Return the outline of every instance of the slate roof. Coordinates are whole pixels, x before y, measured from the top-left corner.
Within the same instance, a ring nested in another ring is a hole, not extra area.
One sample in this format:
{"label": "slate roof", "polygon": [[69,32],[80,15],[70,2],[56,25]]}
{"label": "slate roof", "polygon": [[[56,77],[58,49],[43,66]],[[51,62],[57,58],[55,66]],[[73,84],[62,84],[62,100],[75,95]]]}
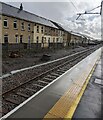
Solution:
{"label": "slate roof", "polygon": [[65,31],[65,29],[62,29],[64,28],[60,25],[62,24],[56,23],[58,22],[50,21],[61,30]]}
{"label": "slate roof", "polygon": [[14,17],[17,18],[29,21],[41,24],[51,27],[56,28],[58,29],[59,28],[55,26],[51,21],[47,19],[36,15],[32,13],[28,12],[24,10],[20,10],[20,9],[7,4],[2,2],[0,2],[0,14],[1,14]]}

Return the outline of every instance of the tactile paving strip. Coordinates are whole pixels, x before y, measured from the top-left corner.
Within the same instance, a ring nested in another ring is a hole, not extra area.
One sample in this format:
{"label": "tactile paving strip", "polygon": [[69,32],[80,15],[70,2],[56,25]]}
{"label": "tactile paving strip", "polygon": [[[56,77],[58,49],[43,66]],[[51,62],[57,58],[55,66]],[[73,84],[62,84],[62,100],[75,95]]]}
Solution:
{"label": "tactile paving strip", "polygon": [[77,83],[79,84],[73,83],[66,93],[63,95],[53,107],[46,115],[47,116],[43,117],[47,119],[48,118],[56,119],[55,118],[63,119],[61,118],[72,118],[74,112],[81,98],[88,83],[96,66],[95,64],[93,68],[89,73],[90,73],[86,78],[88,79],[83,79],[83,77],[82,75],[81,79],[77,80]]}

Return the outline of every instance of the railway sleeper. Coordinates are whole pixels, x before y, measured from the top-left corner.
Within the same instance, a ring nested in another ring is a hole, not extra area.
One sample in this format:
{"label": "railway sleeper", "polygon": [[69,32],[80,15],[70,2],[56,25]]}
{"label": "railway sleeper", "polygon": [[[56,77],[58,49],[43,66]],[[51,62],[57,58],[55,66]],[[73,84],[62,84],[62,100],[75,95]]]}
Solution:
{"label": "railway sleeper", "polygon": [[44,86],[45,86],[49,83],[39,82],[39,80],[37,84]]}
{"label": "railway sleeper", "polygon": [[16,94],[22,97],[26,98],[30,97],[29,96],[20,92],[17,92]]}
{"label": "railway sleeper", "polygon": [[30,93],[31,91],[32,93],[33,94],[40,90],[41,88],[41,87],[34,85],[36,83],[32,84],[32,86],[28,89]]}
{"label": "railway sleeper", "polygon": [[44,86],[38,84],[34,84],[32,85],[38,87],[43,88]]}
{"label": "railway sleeper", "polygon": [[57,73],[63,74],[65,72],[60,70],[60,69],[56,71],[58,72]]}
{"label": "railway sleeper", "polygon": [[68,65],[63,68],[67,70],[70,68],[70,65]]}
{"label": "railway sleeper", "polygon": [[36,90],[31,88],[25,88],[28,90],[34,93],[36,92]]}
{"label": "railway sleeper", "polygon": [[14,100],[10,98],[6,98],[5,101],[18,105],[21,104],[16,100]]}
{"label": "railway sleeper", "polygon": [[18,92],[22,93],[30,97],[33,93],[34,94],[35,93],[31,91],[26,88],[18,91]]}
{"label": "railway sleeper", "polygon": [[58,77],[59,77],[59,74],[55,73],[51,73],[51,75]]}
{"label": "railway sleeper", "polygon": [[58,71],[54,72],[59,75],[59,76],[63,74],[63,72]]}
{"label": "railway sleeper", "polygon": [[53,81],[54,80],[46,77],[42,79],[44,80],[42,81],[45,81],[49,83]]}
{"label": "railway sleeper", "polygon": [[57,78],[56,76],[50,75],[45,76],[48,78],[52,78],[53,80]]}
{"label": "railway sleeper", "polygon": [[61,68],[62,69],[57,70],[60,71],[58,72],[65,73],[66,70],[65,70]]}
{"label": "railway sleeper", "polygon": [[64,72],[65,72],[64,66],[65,67],[64,65],[63,67],[59,68],[59,71]]}
{"label": "railway sleeper", "polygon": [[41,80],[37,81],[45,84],[48,84],[50,82],[43,81]]}
{"label": "railway sleeper", "polygon": [[65,73],[68,69],[68,67],[64,67],[60,70],[63,70]]}

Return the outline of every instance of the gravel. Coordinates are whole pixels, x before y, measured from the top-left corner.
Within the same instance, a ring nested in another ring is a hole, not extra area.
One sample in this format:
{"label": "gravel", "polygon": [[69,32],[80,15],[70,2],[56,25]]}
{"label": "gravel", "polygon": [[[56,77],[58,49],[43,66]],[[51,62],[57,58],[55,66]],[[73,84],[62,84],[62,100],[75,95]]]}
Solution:
{"label": "gravel", "polygon": [[[40,53],[30,52],[32,53],[27,52],[27,53],[24,52],[22,57],[18,58],[15,58],[3,57],[2,66],[2,70],[3,74],[9,73],[11,71],[27,67],[42,63],[44,63],[40,60],[43,54],[49,54],[51,56],[50,60],[54,60],[58,58],[65,57],[63,56],[69,55],[76,52],[76,51],[80,51],[85,49],[87,48],[82,47],[78,47],[74,49],[70,48],[66,49],[52,50],[54,51],[47,51]],[[4,54],[3,56],[5,56]]]}
{"label": "gravel", "polygon": [[[3,91],[5,91],[11,87],[13,88],[14,87],[21,84],[21,83],[25,82],[28,78],[27,76],[29,76],[30,79],[30,77],[32,78],[34,74],[37,75],[39,74],[37,73],[44,71],[42,72],[47,71],[46,67],[49,69],[53,67],[49,66],[45,65],[47,66],[43,66],[39,68],[41,69],[37,69],[37,68],[21,72],[22,73],[18,73],[12,76],[8,77],[4,79],[3,80]],[[14,91],[12,91],[18,93],[18,92],[28,95],[26,96],[30,96],[32,95],[43,87],[47,85],[47,82],[46,84],[41,82],[40,81],[40,80],[35,80],[37,81],[32,81],[28,83],[30,84],[26,84],[20,89]],[[4,94],[4,98],[6,98],[6,99],[9,98],[9,100],[14,100],[18,102],[16,103],[20,103],[24,101],[26,99],[22,97],[17,95],[18,94],[10,93],[9,97],[7,93],[6,97]],[[79,56],[79,59],[75,60],[69,64],[63,67],[62,69],[66,71],[69,68],[75,64],[83,58],[85,57],[82,54],[80,58]],[[9,105],[7,101],[7,104],[4,99],[4,104],[3,102],[4,109],[6,105],[7,108],[5,108],[9,111],[13,108],[14,108],[14,104],[12,107],[12,104]],[[53,74],[56,74],[55,72],[53,73],[52,72],[45,77],[49,78],[48,77],[52,79],[52,76],[53,78],[56,77],[51,75]],[[32,92],[27,89],[32,89],[36,91],[33,92],[32,90]],[[19,78],[19,79],[17,78],[18,76]],[[46,82],[45,79],[44,82]],[[44,79],[40,79],[42,80]],[[9,106],[9,110],[8,109]],[[64,60],[63,61],[64,63]]]}
{"label": "gravel", "polygon": [[[11,85],[12,87],[13,88],[27,81],[28,81],[28,80],[33,78],[41,73],[42,73],[57,65],[57,63],[53,63],[51,64],[48,66],[49,65],[45,65],[41,67],[32,69],[17,73],[13,75],[6,78],[3,78],[2,87],[2,91],[3,93],[8,90],[11,89]],[[75,52],[73,51],[80,51],[85,49],[80,47],[78,48],[74,49],[76,50],[71,50],[71,53],[69,50],[68,54],[71,54]],[[62,62],[62,61],[58,63],[59,64],[63,63]]]}

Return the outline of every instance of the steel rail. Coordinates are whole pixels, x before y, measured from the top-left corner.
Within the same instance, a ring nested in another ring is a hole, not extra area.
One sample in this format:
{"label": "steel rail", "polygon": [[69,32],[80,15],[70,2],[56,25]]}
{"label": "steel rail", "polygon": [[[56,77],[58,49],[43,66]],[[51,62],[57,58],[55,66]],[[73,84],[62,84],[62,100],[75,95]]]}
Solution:
{"label": "steel rail", "polygon": [[[14,91],[15,90],[23,86],[24,85],[25,85],[30,82],[34,80],[38,80],[37,79],[42,77],[51,72],[67,64],[77,59],[77,58],[81,58],[79,57],[83,56],[83,54],[86,54],[88,50],[83,52],[82,51],[82,55],[81,53],[79,53],[71,57],[75,57],[68,61],[66,61],[66,62],[51,69],[49,69],[49,70],[38,75],[31,79],[30,79],[27,81],[9,90],[5,92],[0,95],[1,97],[1,95],[4,96],[4,95]],[[76,57],[74,56],[78,56]],[[92,48],[92,50],[93,50],[93,49]],[[91,51],[90,50],[90,52],[91,52]]]}

